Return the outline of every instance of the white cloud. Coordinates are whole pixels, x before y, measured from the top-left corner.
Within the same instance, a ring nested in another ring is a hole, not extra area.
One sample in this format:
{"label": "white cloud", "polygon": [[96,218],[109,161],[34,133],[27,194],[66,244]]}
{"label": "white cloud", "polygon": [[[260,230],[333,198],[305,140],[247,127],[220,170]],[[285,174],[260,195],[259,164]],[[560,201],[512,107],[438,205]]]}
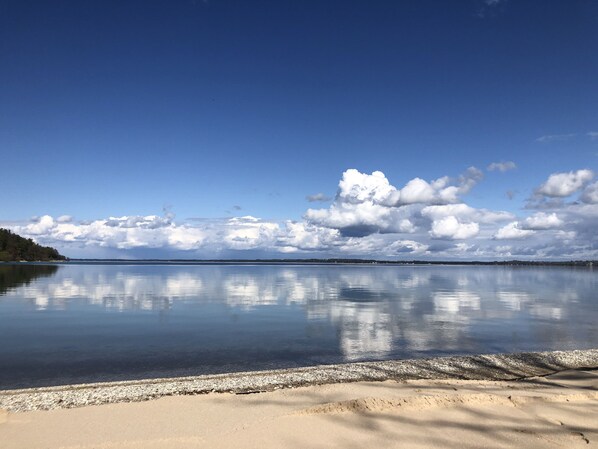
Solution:
{"label": "white cloud", "polygon": [[175,226],[170,228],[166,238],[166,242],[167,246],[180,250],[187,251],[201,248],[207,236],[205,231],[194,227],[186,226]]}
{"label": "white cloud", "polygon": [[151,215],[149,216],[133,216],[111,217],[105,222],[105,226],[124,228],[134,228],[155,229],[172,225],[172,217],[168,215],[162,217],[155,215]]}
{"label": "white cloud", "polygon": [[545,143],[549,143],[557,141],[565,141],[570,140],[577,136],[577,134],[575,133],[571,133],[567,134],[544,135],[536,139],[537,142]]}
{"label": "white cloud", "polygon": [[459,240],[466,239],[473,237],[479,233],[479,226],[476,222],[462,223],[454,216],[448,216],[438,220],[434,220],[429,234],[434,238]]}
{"label": "white cloud", "polygon": [[447,176],[429,182],[417,177],[407,182],[403,188],[398,189],[390,183],[384,174],[378,170],[369,175],[353,169],[345,170],[340,181],[337,195],[332,205],[326,209],[308,209],[305,214],[305,219],[314,225],[338,229],[346,236],[363,236],[378,232],[389,233],[412,233],[417,231],[417,216],[422,207],[432,204],[439,205],[460,202],[460,196],[469,192],[483,177],[483,173],[475,167],[470,167],[461,176],[453,180]]}
{"label": "white cloud", "polygon": [[423,255],[428,253],[428,245],[414,240],[406,239],[397,239],[396,235],[384,234],[373,234],[363,237],[351,237],[338,240],[337,245],[338,250],[347,255],[357,255],[368,258],[377,257],[395,257],[401,255],[411,255],[409,256]]}
{"label": "white cloud", "polygon": [[563,225],[563,221],[558,217],[556,213],[547,214],[543,212],[539,212],[525,219],[523,223],[522,229],[529,230],[545,230],[557,228],[561,227]]}
{"label": "white cloud", "polygon": [[463,203],[458,204],[436,205],[424,207],[421,211],[422,216],[435,220],[450,216],[454,216],[463,221],[476,221],[480,223],[493,223],[513,219],[514,217],[511,213],[500,211],[492,211],[485,209],[476,209]]}
{"label": "white cloud", "polygon": [[488,171],[497,171],[504,172],[515,169],[517,167],[515,163],[511,161],[504,161],[502,162],[494,162],[488,165],[487,168]]}
{"label": "white cloud", "polygon": [[399,193],[395,187],[391,185],[385,176],[381,171],[375,171],[370,175],[362,173],[355,169],[348,169],[343,174],[342,178],[339,183],[339,187],[337,195],[337,199],[345,203],[355,204],[364,203],[370,203],[374,205],[379,205],[390,206],[397,204],[399,197]]}
{"label": "white cloud", "polygon": [[54,227],[55,223],[53,218],[49,215],[45,215],[35,220],[37,221],[31,224],[26,227],[28,234],[37,235],[44,234]]}
{"label": "white cloud", "polygon": [[328,196],[323,193],[316,193],[318,194],[310,195],[306,196],[307,201],[312,202],[326,202],[331,200],[332,198]]}
{"label": "white cloud", "polygon": [[519,228],[519,223],[515,221],[508,224],[498,230],[494,237],[499,240],[508,239],[520,239],[528,237],[536,233],[532,230],[527,230]]}
{"label": "white cloud", "polygon": [[[450,178],[446,176],[430,181],[415,177],[397,189],[380,170],[367,175],[356,170],[348,170],[343,174],[336,197],[329,207],[306,210],[304,220],[268,220],[251,216],[207,219],[177,222],[168,210],[162,215],[129,215],[86,221],[77,221],[68,216],[53,217],[46,214],[29,222],[5,222],[0,224],[25,237],[32,238],[42,244],[54,246],[69,257],[144,257],[148,256],[208,258],[247,257],[284,257],[288,254],[298,257],[434,258],[438,259],[549,258],[598,258],[598,182],[590,183],[594,173],[588,169],[552,174],[537,190],[534,198],[542,209],[516,216],[508,212],[473,207],[465,203],[463,196],[481,179],[481,171],[471,167],[462,176]],[[579,201],[563,201],[565,197],[579,192]]]}
{"label": "white cloud", "polygon": [[598,204],[598,181],[587,186],[581,196],[580,195],[580,200],[585,203],[592,204]]}
{"label": "white cloud", "polygon": [[401,204],[429,203],[435,199],[437,192],[428,182],[419,178],[416,178],[409,181],[400,191],[400,198]]}
{"label": "white cloud", "polygon": [[[535,140],[542,143],[548,143],[558,141],[567,141],[579,136],[583,136],[584,134],[572,133],[567,134],[563,134],[549,135],[541,136]],[[585,134],[590,140],[594,140],[598,139],[598,131],[589,131],[585,133]]]}
{"label": "white cloud", "polygon": [[202,238],[200,231],[183,225],[179,226],[174,225],[169,217],[147,216],[133,216],[113,217],[103,220],[97,220],[87,223],[77,223],[55,220],[50,216],[45,215],[37,223],[15,227],[15,231],[25,236],[37,237],[52,243],[71,243],[76,242],[83,245],[127,249],[144,247],[151,248],[159,248],[167,246],[183,250],[198,247]]}
{"label": "white cloud", "polygon": [[408,218],[408,209],[401,210],[395,207],[398,203],[401,193],[393,186],[389,182],[382,172],[376,171],[369,175],[350,168],[344,172],[339,184],[338,192],[333,204],[328,209],[308,209],[305,214],[305,218],[310,224],[336,229],[344,230],[345,234],[353,234],[366,235],[375,232],[401,232],[401,222],[405,228],[404,220]]}
{"label": "white cloud", "polygon": [[242,250],[269,247],[273,247],[280,230],[279,224],[273,222],[263,221],[257,218],[250,216],[236,217],[229,220],[224,224],[224,234],[223,238],[228,248],[233,249]]}
{"label": "white cloud", "polygon": [[536,189],[537,194],[549,197],[558,197],[560,198],[569,196],[579,190],[594,177],[593,171],[588,169],[583,169],[575,171],[556,173],[550,175],[546,182]]}
{"label": "white cloud", "polygon": [[458,202],[460,195],[464,195],[470,192],[473,187],[484,177],[483,173],[475,167],[470,167],[454,181],[447,176],[442,177],[428,183],[420,178],[415,178],[408,182],[400,191],[400,195],[399,204],[442,204]]}
{"label": "white cloud", "polygon": [[375,232],[388,231],[392,231],[392,225],[398,221],[392,218],[397,214],[395,210],[372,202],[354,203],[340,201],[336,201],[329,209],[309,209],[306,211],[305,218],[309,223],[325,227],[353,232],[354,231],[366,235]]}
{"label": "white cloud", "polygon": [[283,235],[279,237],[279,247],[285,252],[295,252],[300,250],[307,251],[319,251],[329,249],[335,246],[340,238],[340,232],[335,229],[320,227],[304,222],[287,221],[285,225],[285,231]]}
{"label": "white cloud", "polygon": [[415,255],[419,255],[427,253],[429,246],[416,241],[410,240],[397,240],[390,244],[388,248],[389,252],[394,254],[399,253],[407,253]]}
{"label": "white cloud", "polygon": [[72,221],[73,219],[74,218],[70,215],[63,215],[61,216],[60,216],[55,220],[59,223],[68,223]]}
{"label": "white cloud", "polygon": [[465,194],[469,192],[477,183],[483,179],[484,175],[482,171],[475,167],[472,166],[467,169],[465,173],[459,176],[459,194]]}
{"label": "white cloud", "polygon": [[421,203],[443,203],[456,202],[459,195],[468,193],[483,177],[483,173],[475,167],[469,167],[464,174],[460,175],[454,183],[446,176],[430,182],[417,177],[409,181],[402,189],[398,189],[392,185],[381,171],[375,171],[370,175],[351,169],[345,171],[340,182],[336,200],[342,202],[354,204],[371,202],[370,203],[387,207]]}

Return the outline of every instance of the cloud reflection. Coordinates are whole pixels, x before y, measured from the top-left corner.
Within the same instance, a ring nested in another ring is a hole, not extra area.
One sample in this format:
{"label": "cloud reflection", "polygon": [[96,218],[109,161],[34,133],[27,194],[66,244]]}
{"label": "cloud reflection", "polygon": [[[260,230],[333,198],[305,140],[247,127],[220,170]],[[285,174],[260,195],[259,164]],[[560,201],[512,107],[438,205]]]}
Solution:
{"label": "cloud reflection", "polygon": [[10,291],[5,297],[26,301],[38,310],[61,310],[83,306],[121,312],[153,312],[170,313],[179,307],[200,317],[201,307],[212,304],[238,314],[261,314],[272,308],[291,310],[302,314],[307,322],[323,323],[336,329],[339,350],[345,360],[382,359],[396,356],[454,351],[487,351],[478,337],[483,334],[484,339],[505,339],[514,332],[522,333],[521,339],[533,334],[536,327],[559,326],[559,322],[573,323],[579,315],[593,309],[588,301],[596,287],[596,279],[592,272],[582,270],[496,267],[468,267],[240,266],[93,266],[63,266],[52,278],[41,278]]}

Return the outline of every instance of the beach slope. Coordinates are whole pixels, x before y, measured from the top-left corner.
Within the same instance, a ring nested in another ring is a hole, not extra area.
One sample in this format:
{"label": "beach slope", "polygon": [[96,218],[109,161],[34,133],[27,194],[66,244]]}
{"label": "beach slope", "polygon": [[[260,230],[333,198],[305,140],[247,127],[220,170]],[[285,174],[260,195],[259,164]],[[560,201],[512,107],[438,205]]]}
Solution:
{"label": "beach slope", "polygon": [[402,448],[447,447],[451,448],[502,447],[544,448],[549,447],[587,447],[598,442],[598,370],[567,370],[544,377],[536,377],[515,381],[465,380],[419,380],[347,383],[310,386],[249,394],[219,393],[189,396],[173,396],[142,402],[95,405],[70,409],[40,410],[15,413],[4,411],[0,413],[0,439],[3,447],[14,449],[35,447],[79,449],[146,448],[236,448],[373,447]]}

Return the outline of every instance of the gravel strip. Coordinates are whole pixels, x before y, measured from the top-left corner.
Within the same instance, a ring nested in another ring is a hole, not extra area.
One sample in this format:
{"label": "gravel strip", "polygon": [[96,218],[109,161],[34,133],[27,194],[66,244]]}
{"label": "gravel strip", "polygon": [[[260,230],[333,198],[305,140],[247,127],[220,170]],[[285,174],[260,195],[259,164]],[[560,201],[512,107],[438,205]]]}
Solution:
{"label": "gravel strip", "polygon": [[143,401],[170,395],[191,395],[215,392],[226,392],[244,394],[304,386],[346,382],[423,379],[511,380],[535,376],[542,376],[567,369],[598,368],[598,349],[583,350],[447,357],[423,359],[355,363],[266,371],[172,378],[71,385],[41,388],[0,391],[0,408],[12,412],[78,407],[110,403]]}

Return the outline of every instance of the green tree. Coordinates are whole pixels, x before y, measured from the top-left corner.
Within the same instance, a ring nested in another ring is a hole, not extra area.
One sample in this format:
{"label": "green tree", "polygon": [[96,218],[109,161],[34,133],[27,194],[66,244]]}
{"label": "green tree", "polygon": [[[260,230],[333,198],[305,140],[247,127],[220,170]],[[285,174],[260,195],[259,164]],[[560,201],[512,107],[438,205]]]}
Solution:
{"label": "green tree", "polygon": [[67,258],[59,253],[55,248],[42,246],[37,244],[31,239],[24,238],[6,229],[0,228],[0,261],[4,262],[13,261],[52,261],[67,260]]}

